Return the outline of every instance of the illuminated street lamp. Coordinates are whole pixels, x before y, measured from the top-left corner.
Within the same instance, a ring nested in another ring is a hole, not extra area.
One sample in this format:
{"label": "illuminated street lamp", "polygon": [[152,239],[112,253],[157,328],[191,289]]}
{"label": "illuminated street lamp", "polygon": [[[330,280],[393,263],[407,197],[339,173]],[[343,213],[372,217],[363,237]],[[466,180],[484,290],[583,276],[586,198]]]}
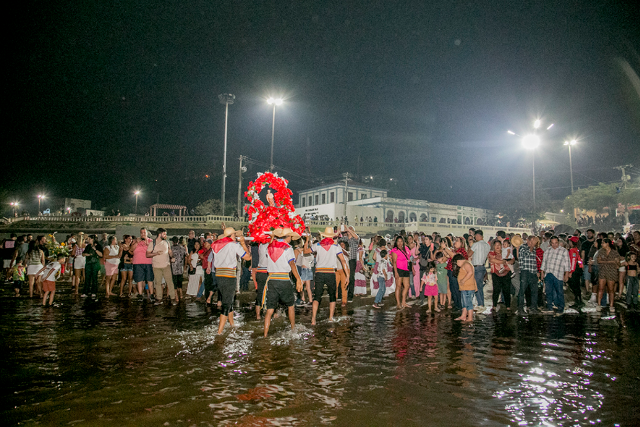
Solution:
{"label": "illuminated street lamp", "polygon": [[10,204],[13,208],[13,212],[15,218],[16,215],[16,209],[18,208],[19,204],[19,202],[12,202]]}
{"label": "illuminated street lamp", "polygon": [[42,194],[40,194],[36,197],[38,197],[38,212],[42,211],[41,210],[41,202],[46,196]]}
{"label": "illuminated street lamp", "polygon": [[139,191],[141,190],[136,190],[134,191],[135,199],[135,209],[134,214],[137,215],[138,197],[141,192]]}
{"label": "illuminated street lamp", "polygon": [[571,141],[565,140],[563,145],[568,146],[569,150],[570,170],[571,194],[572,193],[573,195],[574,189],[573,179],[572,166],[572,162],[571,147],[576,144],[577,144],[577,140],[575,139],[569,140]]}
{"label": "illuminated street lamp", "polygon": [[228,112],[228,108],[229,104],[233,104],[235,100],[235,95],[229,94],[221,94],[217,97],[219,97],[220,103],[225,104],[225,121],[224,144],[223,167],[222,194],[221,200],[222,202],[222,215],[225,216],[225,206],[226,184],[226,166],[227,144],[227,134]]}
{"label": "illuminated street lamp", "polygon": [[273,112],[272,135],[271,147],[270,166],[270,172],[272,172],[274,167],[273,162],[274,141],[275,119],[276,105],[282,105],[284,99],[280,98],[276,98],[270,97],[266,100],[269,104],[273,105]]}

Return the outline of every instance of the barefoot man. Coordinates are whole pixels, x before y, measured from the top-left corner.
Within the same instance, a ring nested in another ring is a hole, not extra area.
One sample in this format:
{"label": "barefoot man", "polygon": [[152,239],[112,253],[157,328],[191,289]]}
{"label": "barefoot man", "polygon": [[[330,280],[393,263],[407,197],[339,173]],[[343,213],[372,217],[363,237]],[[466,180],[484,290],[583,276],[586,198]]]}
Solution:
{"label": "barefoot man", "polygon": [[[312,325],[316,325],[316,316],[324,291],[325,284],[329,295],[330,307],[329,320],[332,322],[336,304],[336,271],[338,259],[345,271],[349,271],[343,255],[341,247],[336,244],[334,239],[337,235],[334,231],[332,227],[327,227],[323,233],[320,233],[322,240],[318,243],[309,246],[310,238],[305,241],[304,254],[315,253],[316,257],[315,285],[313,306],[312,313]],[[349,280],[347,276],[347,285]]]}
{"label": "barefoot man", "polygon": [[292,285],[288,274],[292,271],[296,279],[296,288],[298,292],[302,292],[302,281],[298,273],[295,263],[295,257],[293,249],[290,245],[292,238],[299,239],[300,235],[294,232],[289,228],[279,228],[273,231],[273,239],[267,249],[268,256],[267,261],[268,278],[266,282],[266,299],[267,311],[265,317],[264,336],[267,336],[272,315],[280,302],[287,306],[288,316],[293,330],[295,326],[295,311],[294,304],[295,300]]}
{"label": "barefoot man", "polygon": [[[241,233],[235,231],[232,227],[224,228],[223,234],[212,244],[211,248],[213,252],[213,260],[217,284],[222,298],[222,311],[219,324],[218,334],[222,334],[227,318],[232,327],[234,326],[233,307],[236,289],[236,280],[237,256],[244,260],[251,260],[251,252],[246,248],[245,240]],[[239,242],[236,242],[236,236],[240,233]]]}

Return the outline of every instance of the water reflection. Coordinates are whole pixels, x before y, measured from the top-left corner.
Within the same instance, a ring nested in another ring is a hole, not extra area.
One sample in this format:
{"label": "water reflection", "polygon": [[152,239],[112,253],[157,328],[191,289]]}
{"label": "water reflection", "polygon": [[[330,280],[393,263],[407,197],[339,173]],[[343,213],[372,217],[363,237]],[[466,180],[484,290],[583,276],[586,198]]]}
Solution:
{"label": "water reflection", "polygon": [[195,303],[174,307],[156,307],[136,301],[86,303],[69,299],[62,308],[45,310],[27,300],[7,301],[0,326],[5,348],[0,371],[6,383],[2,401],[3,418],[10,424],[38,421],[46,425],[208,425],[394,425],[417,424],[446,425],[540,425],[633,424],[637,417],[633,411],[637,377],[628,373],[638,371],[640,334],[637,320],[625,318],[625,326],[588,316],[541,317],[481,316],[472,324],[455,323],[447,313],[427,315],[416,310],[376,311],[367,306],[337,312],[336,322],[321,321],[311,329],[308,310],[300,310],[293,332],[284,317],[274,320],[270,337],[262,338],[262,323],[254,320],[250,309],[239,311],[236,328],[217,337],[217,311]]}

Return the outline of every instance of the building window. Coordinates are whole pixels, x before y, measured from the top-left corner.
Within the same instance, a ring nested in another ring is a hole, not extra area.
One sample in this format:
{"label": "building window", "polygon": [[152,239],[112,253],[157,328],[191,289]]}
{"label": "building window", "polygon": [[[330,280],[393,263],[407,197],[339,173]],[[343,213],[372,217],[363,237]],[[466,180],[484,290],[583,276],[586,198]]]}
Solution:
{"label": "building window", "polygon": [[317,195],[315,195],[315,205],[318,205],[319,203],[319,196]]}
{"label": "building window", "polygon": [[330,192],[330,203],[334,203],[335,201],[335,196],[334,192]]}
{"label": "building window", "polygon": [[301,200],[302,207],[305,207],[306,198],[304,197],[302,197]]}
{"label": "building window", "polygon": [[326,194],[322,194],[321,196],[322,202],[322,204],[326,204]]}
{"label": "building window", "polygon": [[367,195],[365,194],[361,194],[361,199],[366,199],[367,197]]}
{"label": "building window", "polygon": [[309,196],[308,199],[308,205],[311,206],[312,206],[312,196]]}
{"label": "building window", "polygon": [[353,192],[348,192],[348,201],[353,201]]}

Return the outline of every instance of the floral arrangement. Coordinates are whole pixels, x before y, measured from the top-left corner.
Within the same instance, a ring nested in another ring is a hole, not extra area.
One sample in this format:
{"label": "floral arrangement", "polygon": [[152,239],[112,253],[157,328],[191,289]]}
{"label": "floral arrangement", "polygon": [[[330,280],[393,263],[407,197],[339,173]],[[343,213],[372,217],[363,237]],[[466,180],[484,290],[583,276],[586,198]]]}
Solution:
{"label": "floral arrangement", "polygon": [[57,255],[62,254],[66,257],[70,256],[69,255],[69,249],[65,242],[59,243],[55,240],[55,236],[52,234],[48,234],[49,238],[47,241],[46,246],[49,252],[49,256],[53,258],[59,256]]}
{"label": "floral arrangement", "polygon": [[[295,214],[295,210],[291,198],[292,192],[288,187],[288,181],[274,173],[267,172],[258,174],[258,178],[254,181],[249,183],[247,190],[244,194],[250,204],[244,207],[249,219],[249,232],[254,241],[265,243],[270,240],[270,235],[266,233],[280,227],[287,227],[300,234],[304,233],[305,225],[301,217]],[[267,197],[268,204],[266,205],[260,200],[259,195],[265,186],[269,186],[269,193]],[[272,189],[275,193],[271,194]]]}

